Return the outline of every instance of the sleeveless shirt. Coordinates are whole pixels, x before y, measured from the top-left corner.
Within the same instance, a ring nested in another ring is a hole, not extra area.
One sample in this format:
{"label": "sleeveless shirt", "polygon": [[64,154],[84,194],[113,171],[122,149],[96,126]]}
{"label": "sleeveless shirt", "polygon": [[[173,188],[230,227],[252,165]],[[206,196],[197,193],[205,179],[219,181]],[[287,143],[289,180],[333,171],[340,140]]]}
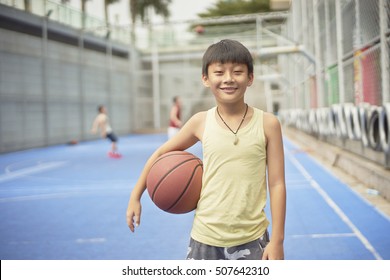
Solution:
{"label": "sleeveless shirt", "polygon": [[269,223],[264,211],[267,197],[266,180],[266,144],[263,126],[263,111],[255,108],[253,115],[249,123],[238,131],[239,142],[234,146],[234,136],[231,131],[223,128],[217,123],[216,114],[216,106],[207,112],[205,127],[202,140],[204,173],[203,174],[203,184],[200,197],[195,214],[191,235],[196,241],[209,245],[221,247],[229,247],[244,244],[260,237],[265,233]]}

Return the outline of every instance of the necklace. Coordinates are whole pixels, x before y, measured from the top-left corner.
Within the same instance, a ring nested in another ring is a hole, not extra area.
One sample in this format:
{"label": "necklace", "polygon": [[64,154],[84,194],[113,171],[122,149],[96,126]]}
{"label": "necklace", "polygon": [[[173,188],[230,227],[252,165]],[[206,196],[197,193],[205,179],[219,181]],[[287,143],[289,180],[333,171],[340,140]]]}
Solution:
{"label": "necklace", "polygon": [[216,107],[217,113],[218,115],[227,128],[235,135],[235,138],[233,144],[236,145],[237,145],[239,140],[237,134],[240,128],[244,121],[247,114],[248,109],[248,105],[246,103],[246,109],[242,119],[236,131],[233,131],[229,126],[224,120],[220,114],[217,106],[217,109]]}

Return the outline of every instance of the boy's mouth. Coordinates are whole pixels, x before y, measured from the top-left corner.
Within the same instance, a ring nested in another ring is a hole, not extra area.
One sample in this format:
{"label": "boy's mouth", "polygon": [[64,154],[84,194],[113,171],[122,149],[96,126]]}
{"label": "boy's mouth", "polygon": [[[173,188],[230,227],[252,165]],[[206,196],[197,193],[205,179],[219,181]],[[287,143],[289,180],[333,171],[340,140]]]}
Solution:
{"label": "boy's mouth", "polygon": [[235,87],[222,87],[221,90],[228,93],[234,92],[237,88]]}

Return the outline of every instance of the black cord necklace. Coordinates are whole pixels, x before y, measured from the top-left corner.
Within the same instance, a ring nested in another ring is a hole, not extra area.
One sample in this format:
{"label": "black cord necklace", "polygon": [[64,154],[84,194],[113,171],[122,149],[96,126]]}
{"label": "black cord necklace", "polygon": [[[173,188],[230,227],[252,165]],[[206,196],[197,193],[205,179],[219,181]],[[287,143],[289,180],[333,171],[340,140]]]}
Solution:
{"label": "black cord necklace", "polygon": [[218,115],[227,128],[235,135],[235,138],[233,144],[236,145],[237,145],[239,140],[237,134],[240,128],[244,121],[247,114],[248,109],[248,105],[246,103],[246,109],[243,117],[236,131],[234,132],[224,120],[220,114],[217,106],[217,109],[216,107],[217,113]]}

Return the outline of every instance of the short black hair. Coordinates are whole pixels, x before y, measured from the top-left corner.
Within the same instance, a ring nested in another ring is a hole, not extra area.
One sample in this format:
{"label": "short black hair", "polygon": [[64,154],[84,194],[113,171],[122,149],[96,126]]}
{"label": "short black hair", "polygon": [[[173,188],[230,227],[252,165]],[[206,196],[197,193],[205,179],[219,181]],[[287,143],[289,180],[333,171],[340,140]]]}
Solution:
{"label": "short black hair", "polygon": [[215,63],[225,63],[229,62],[234,63],[241,63],[247,65],[248,70],[248,74],[253,74],[253,60],[252,56],[249,51],[244,45],[237,41],[229,39],[224,39],[217,43],[210,45],[204,54],[203,57],[202,74],[206,76],[208,75],[208,68],[210,64]]}
{"label": "short black hair", "polygon": [[98,108],[97,108],[99,113],[101,113],[103,108],[104,108],[104,105],[99,105]]}

